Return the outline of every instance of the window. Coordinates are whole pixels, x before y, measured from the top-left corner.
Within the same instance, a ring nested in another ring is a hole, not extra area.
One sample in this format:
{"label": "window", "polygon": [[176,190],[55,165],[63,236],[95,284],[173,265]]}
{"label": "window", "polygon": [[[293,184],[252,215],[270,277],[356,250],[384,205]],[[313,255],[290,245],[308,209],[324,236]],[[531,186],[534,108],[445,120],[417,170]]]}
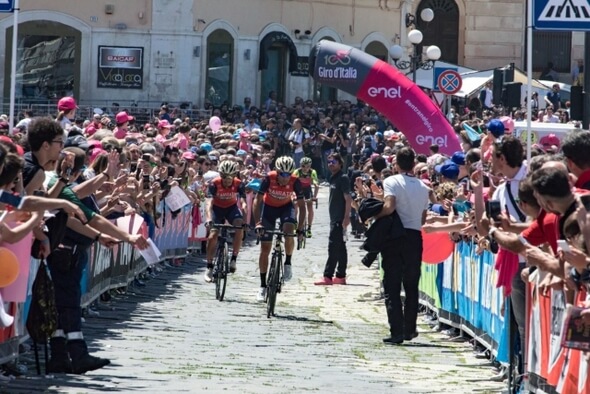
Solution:
{"label": "window", "polygon": [[[454,0],[422,0],[416,12],[416,18],[417,26],[423,34],[423,40],[422,44],[424,48],[434,44],[439,47],[442,53],[440,60],[455,64],[458,64],[459,21],[459,10],[457,5]],[[426,8],[431,8],[434,12],[434,19],[429,23],[422,21],[420,17],[420,12]]]}
{"label": "window", "polygon": [[233,38],[226,30],[216,30],[207,37],[207,65],[206,86],[205,99],[210,102],[215,106],[219,106],[225,103],[229,105],[232,101],[231,93],[232,89],[233,63]]}
{"label": "window", "polygon": [[571,46],[572,32],[550,31],[533,31],[533,72],[542,72],[550,61],[553,63],[553,67],[555,71],[563,73],[569,73],[571,65]]}
{"label": "window", "polygon": [[29,35],[20,38],[18,51],[20,55],[17,59],[17,87],[16,98],[45,98],[61,97],[67,95],[73,95],[74,79],[74,67],[75,41],[74,37],[68,37]]}
{"label": "window", "polygon": [[368,44],[365,49],[365,52],[383,61],[387,62],[388,60],[388,49],[381,43],[377,41],[373,41]]}

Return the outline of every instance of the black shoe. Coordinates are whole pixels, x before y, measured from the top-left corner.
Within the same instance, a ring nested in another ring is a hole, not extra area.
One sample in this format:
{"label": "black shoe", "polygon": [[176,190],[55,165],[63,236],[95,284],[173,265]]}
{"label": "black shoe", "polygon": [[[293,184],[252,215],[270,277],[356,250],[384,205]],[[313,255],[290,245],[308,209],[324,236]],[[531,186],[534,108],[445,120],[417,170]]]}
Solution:
{"label": "black shoe", "polygon": [[414,332],[410,334],[404,334],[404,340],[410,341],[415,338],[418,337],[419,333],[418,332]]}
{"label": "black shoe", "polygon": [[105,366],[110,364],[110,360],[97,357],[87,354],[72,362],[72,373],[77,374],[83,374],[87,372],[99,369]]}
{"label": "black shoe", "polygon": [[46,366],[46,373],[65,373],[67,374],[72,373],[72,367],[71,363],[69,359],[59,358],[51,358]]}
{"label": "black shoe", "polygon": [[393,337],[388,337],[383,339],[384,344],[393,345],[399,345],[403,343],[404,339],[404,337],[402,336],[397,336]]}

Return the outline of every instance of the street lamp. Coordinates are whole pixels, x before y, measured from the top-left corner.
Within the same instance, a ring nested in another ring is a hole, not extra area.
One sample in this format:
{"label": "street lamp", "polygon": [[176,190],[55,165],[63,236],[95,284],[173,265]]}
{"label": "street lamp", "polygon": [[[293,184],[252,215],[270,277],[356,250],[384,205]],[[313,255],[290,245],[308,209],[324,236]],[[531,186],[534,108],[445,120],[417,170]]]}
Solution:
{"label": "street lamp", "polygon": [[[413,45],[414,49],[413,54],[409,55],[409,60],[400,60],[405,52],[404,48],[399,45],[393,45],[389,51],[394,63],[398,69],[404,70],[409,69],[412,74],[412,78],[414,83],[416,82],[416,73],[417,69],[431,70],[434,66],[435,62],[441,58],[441,52],[440,48],[434,45],[429,46],[426,51],[426,59],[422,59],[421,47],[420,45],[423,39],[423,35],[421,31],[414,28],[408,32],[407,36],[409,42]],[[434,19],[434,13],[432,9],[426,8],[421,11],[420,18],[427,23]],[[415,26],[415,16],[408,13],[406,16],[406,27]]]}

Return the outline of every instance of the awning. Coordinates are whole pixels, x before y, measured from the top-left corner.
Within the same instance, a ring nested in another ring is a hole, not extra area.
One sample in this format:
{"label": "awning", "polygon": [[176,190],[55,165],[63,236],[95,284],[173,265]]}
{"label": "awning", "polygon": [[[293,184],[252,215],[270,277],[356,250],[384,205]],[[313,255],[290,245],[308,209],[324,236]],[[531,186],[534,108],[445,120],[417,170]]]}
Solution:
{"label": "awning", "polygon": [[268,68],[268,60],[267,51],[276,43],[281,43],[287,45],[289,52],[289,63],[288,68],[290,73],[297,71],[297,49],[290,36],[283,32],[270,32],[262,40],[260,44],[259,59],[259,70],[264,70]]}

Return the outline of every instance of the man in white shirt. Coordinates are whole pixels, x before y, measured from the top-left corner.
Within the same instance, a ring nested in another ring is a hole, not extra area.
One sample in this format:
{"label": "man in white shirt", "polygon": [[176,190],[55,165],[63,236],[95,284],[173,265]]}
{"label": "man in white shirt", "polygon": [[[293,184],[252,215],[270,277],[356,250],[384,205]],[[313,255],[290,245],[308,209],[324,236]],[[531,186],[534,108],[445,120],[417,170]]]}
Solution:
{"label": "man in white shirt", "polygon": [[[518,196],[519,184],[527,175],[527,167],[523,161],[524,149],[520,140],[511,135],[503,136],[502,141],[493,144],[492,163],[491,172],[496,175],[503,175],[507,180],[499,185],[492,196],[492,200],[498,201],[503,213],[508,213],[513,223],[524,223],[528,220],[518,205]],[[525,285],[519,273],[526,267],[524,256],[518,255],[519,269],[512,279],[510,296],[511,306],[511,311],[518,326],[521,344],[521,349],[524,349],[524,341],[526,321],[525,317],[526,309],[525,294],[526,290]],[[503,253],[498,255],[497,264],[508,263],[510,255]]]}
{"label": "man in white shirt", "polygon": [[[383,283],[386,307],[391,336],[382,340],[385,344],[397,345],[417,337],[416,325],[419,303],[418,287],[421,271],[421,263],[423,246],[421,227],[425,223],[429,200],[429,190],[423,182],[414,176],[413,171],[415,163],[415,152],[407,146],[399,150],[396,156],[396,164],[399,174],[386,178],[383,183],[384,195],[384,204],[382,210],[374,219],[378,219],[390,215],[395,211],[398,213],[405,230],[405,235],[391,242],[382,249],[382,267],[384,272]],[[405,293],[405,301],[402,309],[401,294],[402,282]]]}
{"label": "man in white shirt", "polygon": [[553,109],[550,105],[546,109],[546,113],[543,117],[543,122],[546,123],[559,123],[559,117],[554,114]]}
{"label": "man in white shirt", "polygon": [[293,121],[293,127],[289,135],[288,140],[293,150],[293,156],[295,163],[295,167],[299,169],[301,160],[305,154],[303,148],[304,144],[308,143],[310,136],[306,129],[303,128],[301,119],[298,118]]}

